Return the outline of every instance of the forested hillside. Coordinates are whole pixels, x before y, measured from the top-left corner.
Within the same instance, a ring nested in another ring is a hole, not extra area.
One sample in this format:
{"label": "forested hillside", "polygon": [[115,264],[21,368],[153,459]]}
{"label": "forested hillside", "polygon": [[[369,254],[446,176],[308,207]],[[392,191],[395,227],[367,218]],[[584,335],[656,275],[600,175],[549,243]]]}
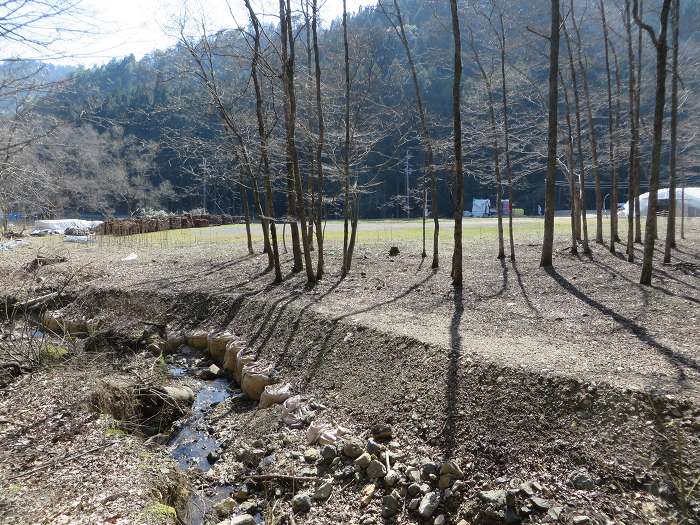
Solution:
{"label": "forested hillside", "polygon": [[[235,119],[251,153],[258,147],[255,96],[251,76],[251,26],[210,33],[205,25],[194,19],[181,22],[181,42],[173,48],[156,51],[137,61],[132,55],[95,68],[75,70],[63,83],[32,99],[29,128],[46,127],[46,136],[32,149],[20,152],[24,162],[36,163],[46,178],[32,194],[53,194],[45,206],[84,213],[130,214],[143,207],[182,210],[200,208],[242,214],[241,188],[253,189],[242,175],[244,163],[212,97],[192,52],[210,63],[219,101]],[[466,209],[470,209],[472,197],[497,198],[488,97],[494,102],[494,124],[503,135],[504,113],[501,107],[500,33],[506,33],[504,74],[507,92],[514,206],[532,214],[544,202],[543,187],[546,132],[546,41],[541,35],[548,7],[527,1],[503,3],[482,2],[463,5],[463,101]],[[383,0],[384,7],[365,8],[349,18],[351,147],[349,167],[361,217],[419,216],[423,207],[425,164],[412,82],[392,0]],[[444,2],[401,0],[400,5],[406,38],[413,56],[434,148],[439,214],[450,215],[452,47],[449,6]],[[562,37],[561,81],[567,84],[570,101],[560,96],[562,133],[566,127],[564,104],[575,112],[567,42],[577,69],[582,133],[580,154],[587,184],[587,208],[594,208],[593,165],[584,98],[590,103],[598,144],[597,168],[603,193],[609,193],[608,116],[605,59],[599,3],[592,0],[576,0],[574,15],[579,34],[570,26],[568,40]],[[329,216],[342,212],[343,198],[341,186],[344,136],[343,30],[339,19],[319,32],[320,67],[326,136],[322,156],[327,182],[325,189]],[[267,25],[261,40],[261,84],[277,210],[284,208],[286,183],[278,27]],[[297,140],[302,173],[308,183],[314,157],[314,144],[318,134],[315,111],[313,50],[308,13],[300,2],[292,16],[296,48]],[[612,83],[621,201],[626,199],[627,95],[628,57],[622,6],[605,1],[610,35]],[[681,21],[681,60],[684,66],[681,135],[693,149],[691,124],[683,118],[691,105],[697,107],[699,2],[683,2]],[[641,74],[642,142],[648,142],[653,109],[654,63],[646,59]],[[569,208],[569,187],[565,149],[561,148],[558,208]],[[584,95],[580,67],[586,68],[589,94]],[[645,38],[641,52],[650,59],[654,51]],[[689,154],[685,170],[691,174],[697,169]],[[13,207],[23,207],[18,191]],[[411,198],[406,210],[407,179]]]}

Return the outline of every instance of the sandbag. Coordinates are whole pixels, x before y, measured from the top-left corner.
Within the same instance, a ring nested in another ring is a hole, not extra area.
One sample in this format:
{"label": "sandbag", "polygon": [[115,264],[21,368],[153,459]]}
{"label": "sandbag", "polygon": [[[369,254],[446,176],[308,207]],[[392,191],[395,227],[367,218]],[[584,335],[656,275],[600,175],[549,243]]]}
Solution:
{"label": "sandbag", "polygon": [[234,339],[234,335],[228,331],[224,331],[222,332],[213,332],[208,335],[207,342],[208,350],[211,357],[218,362],[222,362],[224,359],[227,344]]}
{"label": "sandbag", "polygon": [[241,351],[241,347],[239,345],[237,341],[231,341],[226,345],[226,349],[224,355],[223,364],[222,366],[225,372],[231,376],[233,376],[235,372],[236,360],[237,354]]}
{"label": "sandbag", "polygon": [[272,366],[261,363],[252,363],[245,366],[242,371],[241,389],[248,397],[254,400],[259,400],[265,388],[274,382],[274,370]]}
{"label": "sandbag", "polygon": [[180,347],[184,345],[186,341],[185,336],[180,332],[176,331],[177,332],[168,332],[166,340],[166,352],[170,353],[174,353],[178,351]]}
{"label": "sandbag", "polygon": [[202,350],[206,350],[208,343],[208,334],[206,331],[198,329],[188,333],[186,337],[187,345],[195,349]]}
{"label": "sandbag", "polygon": [[285,383],[276,385],[274,384],[266,386],[260,397],[259,408],[267,408],[273,405],[282,403],[292,396],[292,387],[290,383]]}
{"label": "sandbag", "polygon": [[249,350],[243,347],[236,355],[233,374],[236,381],[239,385],[242,383],[242,376],[243,368],[247,365],[255,362],[255,355]]}
{"label": "sandbag", "polygon": [[308,404],[304,403],[300,395],[296,395],[287,399],[282,405],[282,414],[281,418],[284,424],[292,428],[300,428],[304,426],[309,419],[313,416],[313,412]]}

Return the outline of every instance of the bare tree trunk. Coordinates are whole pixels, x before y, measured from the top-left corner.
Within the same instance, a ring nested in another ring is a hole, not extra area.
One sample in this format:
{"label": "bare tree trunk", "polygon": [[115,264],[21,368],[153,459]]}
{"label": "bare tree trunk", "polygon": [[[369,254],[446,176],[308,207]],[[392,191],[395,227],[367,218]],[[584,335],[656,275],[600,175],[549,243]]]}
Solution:
{"label": "bare tree trunk", "polygon": [[246,231],[248,251],[250,255],[254,255],[254,251],[252,241],[250,222],[250,212],[249,208],[247,192],[245,188],[242,183],[238,183],[241,189],[240,193],[243,206],[244,214],[244,218]]}
{"label": "bare tree trunk", "polygon": [[600,0],[599,5],[603,29],[605,52],[606,78],[607,82],[608,114],[609,147],[608,149],[610,168],[611,191],[610,214],[610,243],[609,248],[611,253],[616,253],[615,247],[617,224],[617,179],[615,155],[614,127],[612,93],[612,84],[609,54],[609,42],[604,0]]}
{"label": "bare tree trunk", "polygon": [[[439,267],[439,220],[438,207],[437,184],[434,162],[434,156],[432,140],[427,123],[426,113],[424,107],[415,65],[408,41],[405,32],[404,24],[398,0],[393,0],[394,8],[399,26],[392,24],[402,44],[406,54],[415,94],[420,123],[421,140],[425,149],[427,174],[430,179],[432,188],[431,197],[431,211],[434,225],[433,240],[433,260],[430,268],[435,269]],[[380,7],[384,9],[383,5],[380,1]],[[385,10],[387,17],[391,20]],[[423,252],[425,255],[425,247]]]}
{"label": "bare tree trunk", "polygon": [[321,279],[324,273],[324,239],[322,225],[322,221],[325,214],[324,197],[324,178],[322,158],[325,136],[325,126],[322,106],[321,79],[320,57],[317,32],[318,12],[317,0],[313,0],[312,34],[314,54],[315,83],[316,108],[318,123],[318,139],[315,152],[316,158],[317,180],[318,195],[315,214],[317,246],[318,250],[317,259],[317,279]]}
{"label": "bare tree trunk", "polygon": [[[615,81],[616,85],[615,108],[615,122],[614,126],[615,134],[615,143],[614,150],[621,151],[622,149],[619,144],[619,131],[621,119],[621,112],[622,86],[618,57],[614,47],[611,41],[609,41],[610,49],[612,51],[615,65]],[[614,236],[615,242],[621,242],[619,235],[619,224],[617,212],[619,197],[616,190],[614,214],[614,222],[611,220],[611,228],[614,223],[614,229],[610,231]],[[618,177],[619,175],[617,168],[617,158],[615,158],[616,189],[617,190]],[[611,205],[611,210],[614,208]]]}
{"label": "bare tree trunk", "polygon": [[470,46],[487,91],[489,116],[493,145],[493,152],[494,172],[496,181],[497,193],[497,197],[496,201],[497,211],[498,247],[497,259],[501,259],[505,258],[504,247],[501,200],[502,202],[502,190],[500,170],[500,155],[498,139],[493,98],[493,92],[491,80],[482,65],[472,32],[470,30]]}
{"label": "bare tree trunk", "polygon": [[677,156],[678,142],[677,138],[678,116],[678,63],[679,41],[679,20],[680,0],[673,0],[672,27],[673,50],[672,51],[672,82],[671,105],[671,138],[669,196],[668,195],[669,206],[667,228],[664,255],[664,263],[668,265],[671,261],[671,250],[676,248],[675,229],[676,231],[676,212],[677,160]]}
{"label": "bare tree trunk", "polygon": [[[641,230],[641,210],[640,206],[641,178],[642,174],[641,163],[641,150],[640,141],[641,119],[641,97],[642,75],[642,60],[643,50],[642,29],[638,28],[637,67],[637,78],[635,96],[635,127],[637,131],[637,141],[635,161],[636,165],[635,171],[634,188],[634,212],[635,220],[634,243],[642,243]],[[639,17],[643,18],[643,0],[639,1]]]}
{"label": "bare tree trunk", "polygon": [[661,9],[660,20],[661,24],[658,38],[652,28],[641,20],[638,13],[638,0],[634,0],[634,18],[639,27],[644,29],[650,37],[656,49],[656,89],[651,168],[647,216],[644,243],[644,252],[640,284],[647,285],[651,284],[655,243],[657,202],[661,163],[661,157],[664,110],[666,97],[667,36],[668,19],[671,0],[664,0]]}
{"label": "bare tree trunk", "polygon": [[263,99],[261,87],[258,75],[258,66],[260,54],[260,28],[259,21],[251,5],[250,0],[244,0],[254,31],[254,38],[253,55],[251,67],[251,74],[253,81],[256,100],[256,114],[260,144],[260,150],[266,206],[266,215],[271,218],[269,222],[272,263],[275,273],[275,282],[282,282],[282,277],[276,226],[274,219],[275,215],[268,154],[267,134],[263,112]]}
{"label": "bare tree trunk", "polygon": [[580,112],[580,103],[579,99],[577,78],[569,34],[565,24],[563,24],[564,33],[566,39],[573,93],[576,122],[576,134],[578,155],[579,171],[580,199],[580,209],[582,221],[583,245],[583,253],[587,255],[591,254],[589,243],[587,224],[587,215],[585,193],[585,177],[584,158],[582,144],[581,119]]}
{"label": "bare tree trunk", "polygon": [[637,124],[636,99],[636,94],[635,61],[631,25],[631,0],[625,0],[625,26],[627,38],[628,57],[629,93],[629,120],[631,129],[628,174],[628,222],[627,245],[627,258],[629,262],[634,262],[634,258],[635,210],[636,206],[635,201],[635,180],[638,176],[638,160],[639,132]]}
{"label": "bare tree trunk", "polygon": [[[289,176],[291,177],[296,195],[296,216],[300,224],[304,261],[308,283],[312,284],[316,282],[316,278],[309,248],[308,232],[306,222],[306,206],[299,167],[298,156],[295,140],[296,114],[296,99],[294,83],[295,52],[294,35],[292,28],[290,0],[280,0],[280,11],[282,46],[283,78],[284,86],[284,112],[286,127],[286,140]],[[294,241],[294,230],[297,225],[292,223],[292,233]]]}
{"label": "bare tree trunk", "polygon": [[555,183],[557,167],[557,142],[558,120],[558,82],[560,26],[560,9],[559,0],[551,0],[551,27],[549,39],[550,45],[549,76],[548,117],[548,131],[547,168],[545,194],[545,211],[543,245],[540,263],[540,267],[551,267],[553,262],[554,214],[556,203],[556,188]]}
{"label": "bare tree trunk", "polygon": [[562,75],[559,72],[559,77],[564,97],[566,113],[567,131],[566,139],[567,143],[566,153],[567,155],[567,165],[569,172],[568,176],[571,199],[570,213],[571,221],[571,245],[570,252],[573,256],[578,254],[578,240],[575,220],[577,211],[575,202],[576,198],[575,165],[573,157],[573,140],[570,103],[567,88]]}
{"label": "bare tree trunk", "polygon": [[350,264],[351,256],[350,252],[348,223],[351,210],[349,185],[350,139],[350,81],[349,58],[349,50],[347,26],[347,15],[346,0],[343,0],[343,31],[345,86],[345,130],[344,163],[343,169],[344,175],[344,233],[342,277],[345,277],[350,270]]}
{"label": "bare tree trunk", "polygon": [[453,139],[455,159],[454,172],[453,205],[453,212],[455,224],[454,229],[454,247],[451,273],[453,285],[460,288],[463,282],[462,237],[462,226],[464,202],[464,185],[461,112],[461,86],[462,68],[461,45],[461,35],[458,11],[457,0],[450,0],[453,38],[454,42],[454,71],[452,96],[453,122]]}
{"label": "bare tree trunk", "polygon": [[510,134],[507,97],[506,74],[505,76],[506,48],[505,31],[503,19],[503,14],[499,14],[500,30],[500,55],[501,77],[502,101],[504,124],[504,138],[506,170],[508,185],[508,192],[509,210],[508,219],[509,235],[510,257],[511,261],[515,261],[514,237],[513,228],[513,192],[512,167],[510,153]]}
{"label": "bare tree trunk", "polygon": [[684,172],[684,174],[681,195],[681,229],[680,231],[681,235],[681,239],[685,239],[685,216],[686,212],[685,207],[685,190],[687,181],[687,177]]}
{"label": "bare tree trunk", "polygon": [[597,149],[597,137],[594,125],[591,102],[586,63],[583,57],[582,44],[580,30],[576,20],[574,9],[574,0],[571,0],[571,18],[574,30],[576,34],[577,54],[577,59],[581,75],[587,116],[589,139],[591,147],[592,162],[592,166],[594,178],[594,188],[596,208],[596,242],[602,245],[603,241],[602,214],[603,201],[600,184],[599,165]]}

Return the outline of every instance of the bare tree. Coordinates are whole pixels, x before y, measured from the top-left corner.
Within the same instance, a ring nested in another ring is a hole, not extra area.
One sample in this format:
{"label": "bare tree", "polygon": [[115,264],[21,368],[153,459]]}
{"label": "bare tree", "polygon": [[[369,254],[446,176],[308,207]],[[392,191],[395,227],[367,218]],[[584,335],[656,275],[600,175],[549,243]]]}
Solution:
{"label": "bare tree", "polygon": [[494,106],[493,88],[492,81],[492,74],[487,73],[482,63],[474,38],[473,32],[470,29],[470,44],[474,57],[476,63],[484,83],[487,95],[490,127],[491,128],[494,172],[497,191],[496,205],[497,209],[498,250],[497,259],[505,259],[503,234],[502,213],[502,205],[501,207],[502,195],[501,175],[500,166],[500,154]]}
{"label": "bare tree", "polygon": [[660,16],[660,28],[658,33],[649,25],[643,22],[639,14],[639,0],[634,0],[634,19],[638,26],[646,31],[656,49],[656,88],[652,153],[649,192],[644,244],[644,252],[640,284],[650,285],[653,271],[653,257],[655,245],[657,200],[661,163],[661,155],[664,112],[666,97],[667,38],[668,20],[671,0],[663,0]]}
{"label": "bare tree", "polygon": [[[290,0],[280,0],[280,33],[281,41],[282,77],[284,92],[284,117],[285,123],[288,179],[292,180],[295,193],[296,216],[300,224],[304,262],[308,283],[316,283],[316,276],[311,258],[309,233],[306,222],[306,207],[299,166],[298,155],[295,138],[297,105],[294,82],[295,60],[295,39],[292,25]],[[292,233],[294,238],[294,230],[297,225],[292,223]]]}
{"label": "bare tree", "polygon": [[574,7],[574,0],[571,0],[570,4],[571,8],[571,19],[576,38],[577,60],[582,81],[588,126],[588,132],[591,151],[592,169],[594,177],[594,188],[596,208],[596,243],[603,244],[602,221],[602,197],[600,184],[599,165],[597,149],[597,136],[594,124],[590,91],[588,80],[587,65],[587,61],[584,56],[580,28],[576,18]]}
{"label": "bare tree", "polygon": [[[398,0],[393,0],[394,12],[396,19],[396,24],[380,0],[379,5],[389,20],[403,47],[408,63],[414,90],[419,119],[421,140],[425,151],[426,171],[431,183],[431,211],[434,226],[433,237],[433,257],[431,268],[435,269],[439,267],[439,220],[437,186],[437,180],[434,163],[433,141],[428,127],[427,118],[412,52],[406,35],[403,18]],[[425,258],[425,246],[422,254]]]}
{"label": "bare tree", "polygon": [[464,203],[464,184],[462,138],[461,105],[461,85],[462,69],[461,36],[457,0],[450,0],[453,38],[454,42],[454,57],[452,101],[453,125],[454,164],[453,203],[453,211],[455,224],[454,229],[454,248],[452,260],[452,269],[451,273],[453,285],[460,288],[463,282],[462,231],[462,226]]}
{"label": "bare tree", "polygon": [[611,253],[615,253],[615,244],[617,236],[617,170],[615,156],[615,144],[614,129],[613,108],[612,85],[611,72],[609,54],[609,35],[605,9],[604,0],[600,0],[599,4],[604,38],[607,90],[608,112],[608,124],[609,142],[608,147],[610,178],[611,182],[610,223],[610,243],[609,248]]}
{"label": "bare tree", "polygon": [[576,123],[576,139],[578,156],[579,172],[580,200],[581,205],[580,209],[582,225],[583,241],[583,253],[587,255],[591,253],[589,242],[587,223],[587,217],[585,193],[586,189],[585,180],[585,171],[583,147],[583,141],[581,127],[581,120],[580,101],[578,91],[577,71],[575,66],[571,44],[571,40],[567,28],[566,23],[564,23],[563,28],[567,44],[570,72],[574,102],[574,106]]}
{"label": "bare tree", "polygon": [[669,192],[668,197],[669,205],[664,254],[664,264],[671,263],[671,250],[676,247],[676,198],[677,176],[678,130],[678,120],[679,98],[678,94],[679,86],[678,60],[679,50],[679,34],[680,0],[673,0],[672,9],[672,38],[673,42],[672,57],[671,130],[669,177]]}
{"label": "bare tree", "polygon": [[551,0],[551,27],[549,37],[550,46],[549,69],[548,129],[547,166],[545,196],[545,218],[543,244],[540,263],[541,267],[552,267],[554,229],[554,214],[556,202],[556,191],[555,182],[557,167],[557,141],[558,119],[558,79],[559,57],[560,8],[559,0]]}
{"label": "bare tree", "polygon": [[253,27],[253,44],[251,70],[251,77],[253,81],[255,96],[256,116],[260,146],[260,163],[263,174],[266,206],[265,210],[266,214],[270,219],[269,223],[271,251],[272,258],[271,263],[275,272],[275,282],[282,282],[282,276],[275,220],[274,201],[271,180],[268,141],[268,134],[264,114],[263,92],[259,75],[259,65],[261,49],[261,32],[259,19],[253,9],[250,0],[245,0],[245,4],[249,14],[250,21]]}

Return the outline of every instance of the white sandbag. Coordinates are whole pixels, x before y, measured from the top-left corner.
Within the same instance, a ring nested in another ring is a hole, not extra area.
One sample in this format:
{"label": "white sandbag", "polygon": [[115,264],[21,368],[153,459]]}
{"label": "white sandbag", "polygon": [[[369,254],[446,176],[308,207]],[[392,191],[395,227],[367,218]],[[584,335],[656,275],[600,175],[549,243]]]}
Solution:
{"label": "white sandbag", "polygon": [[207,343],[209,353],[212,358],[218,362],[222,362],[224,359],[227,344],[234,339],[234,335],[228,331],[224,331],[222,332],[213,332],[208,334]]}
{"label": "white sandbag", "polygon": [[271,385],[266,386],[260,398],[259,408],[267,408],[276,404],[281,404],[286,400],[292,396],[292,387],[290,383],[283,383],[285,384]]}
{"label": "white sandbag", "polygon": [[241,390],[250,398],[254,400],[259,400],[265,388],[274,382],[274,370],[272,366],[261,363],[252,363],[243,367],[242,373]]}
{"label": "white sandbag", "polygon": [[189,332],[186,337],[187,345],[195,349],[202,350],[207,349],[208,339],[208,332],[199,329]]}
{"label": "white sandbag", "polygon": [[249,364],[255,362],[255,354],[249,350],[243,347],[236,355],[233,374],[236,381],[239,385],[242,383],[242,372],[244,367]]}
{"label": "white sandbag", "polygon": [[225,371],[231,376],[233,376],[235,372],[236,360],[238,353],[242,350],[238,342],[234,340],[229,342],[226,346],[222,366]]}

